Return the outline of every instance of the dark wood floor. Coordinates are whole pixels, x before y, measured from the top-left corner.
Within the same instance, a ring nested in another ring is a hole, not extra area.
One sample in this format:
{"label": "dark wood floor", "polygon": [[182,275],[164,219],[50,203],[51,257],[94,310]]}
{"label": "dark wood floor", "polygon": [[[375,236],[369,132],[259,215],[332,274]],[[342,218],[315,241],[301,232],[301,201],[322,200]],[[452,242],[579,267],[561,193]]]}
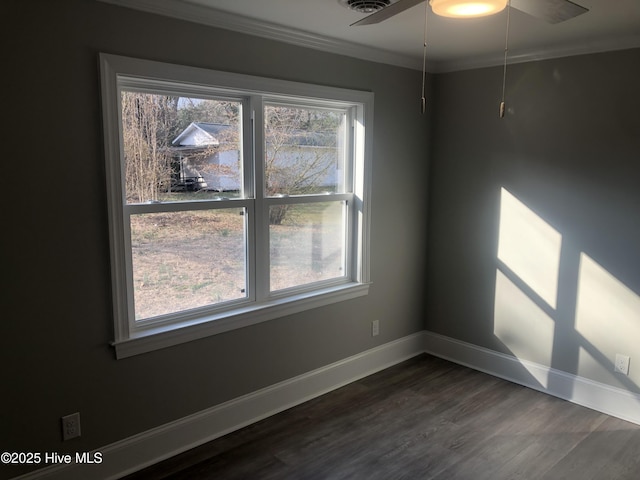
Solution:
{"label": "dark wood floor", "polygon": [[267,479],[429,479],[512,480],[516,479],[591,480],[640,479],[640,426],[626,422],[428,355],[422,355],[245,428],[130,476],[126,480]]}

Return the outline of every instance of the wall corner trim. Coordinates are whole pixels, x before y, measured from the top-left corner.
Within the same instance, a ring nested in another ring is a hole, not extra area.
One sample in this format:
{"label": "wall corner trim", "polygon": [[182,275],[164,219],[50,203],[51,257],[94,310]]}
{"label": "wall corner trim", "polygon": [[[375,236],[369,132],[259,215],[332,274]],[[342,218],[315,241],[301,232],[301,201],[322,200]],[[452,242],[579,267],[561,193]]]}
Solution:
{"label": "wall corner trim", "polygon": [[[640,395],[618,388],[532,362],[428,331],[424,331],[424,352],[453,362],[533,389],[612,416],[640,425]],[[546,386],[535,379],[546,379]]]}
{"label": "wall corner trim", "polygon": [[16,480],[83,480],[89,478],[116,479],[166,459],[280,412],[423,353],[423,332],[418,332],[360,353],[336,362],[188,416],[95,450],[102,453],[102,462],[98,464],[75,464],[50,466],[13,479]]}

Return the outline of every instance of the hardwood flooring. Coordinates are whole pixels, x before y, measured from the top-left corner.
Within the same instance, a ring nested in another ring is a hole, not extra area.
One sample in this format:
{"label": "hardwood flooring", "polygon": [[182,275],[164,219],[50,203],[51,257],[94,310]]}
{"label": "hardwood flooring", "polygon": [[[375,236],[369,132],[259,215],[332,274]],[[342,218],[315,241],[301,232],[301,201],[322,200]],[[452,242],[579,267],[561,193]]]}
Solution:
{"label": "hardwood flooring", "polygon": [[270,479],[336,479],[529,480],[640,480],[640,426],[636,425],[428,355],[422,355],[409,360],[129,476],[127,480]]}

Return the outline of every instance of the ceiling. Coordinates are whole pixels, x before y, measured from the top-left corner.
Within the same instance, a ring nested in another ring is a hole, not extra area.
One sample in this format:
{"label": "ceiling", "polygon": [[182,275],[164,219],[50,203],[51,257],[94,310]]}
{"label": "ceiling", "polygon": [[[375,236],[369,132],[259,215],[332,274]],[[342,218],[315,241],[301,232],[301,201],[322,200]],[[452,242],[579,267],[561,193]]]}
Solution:
{"label": "ceiling", "polygon": [[[107,2],[305,46],[365,59],[418,69],[422,66],[425,7],[424,3],[403,12],[379,24],[363,26],[349,26],[366,15],[349,10],[338,0],[100,0]],[[602,51],[640,47],[640,0],[573,0],[590,11],[563,23],[552,25],[514,9],[510,9],[509,58],[511,62],[524,61]],[[458,70],[499,64],[503,61],[507,15],[506,10],[494,16],[474,19],[450,19],[437,16],[428,11],[427,58],[428,70],[434,72]]]}

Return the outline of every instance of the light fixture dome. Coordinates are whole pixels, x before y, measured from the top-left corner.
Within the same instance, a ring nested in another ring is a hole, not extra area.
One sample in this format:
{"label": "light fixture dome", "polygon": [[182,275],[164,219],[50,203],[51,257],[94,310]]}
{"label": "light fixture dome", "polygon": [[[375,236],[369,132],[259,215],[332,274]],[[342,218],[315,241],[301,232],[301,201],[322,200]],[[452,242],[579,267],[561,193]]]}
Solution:
{"label": "light fixture dome", "polygon": [[428,0],[434,13],[441,16],[457,18],[468,18],[486,16],[498,13],[504,9],[508,4],[508,0]]}

